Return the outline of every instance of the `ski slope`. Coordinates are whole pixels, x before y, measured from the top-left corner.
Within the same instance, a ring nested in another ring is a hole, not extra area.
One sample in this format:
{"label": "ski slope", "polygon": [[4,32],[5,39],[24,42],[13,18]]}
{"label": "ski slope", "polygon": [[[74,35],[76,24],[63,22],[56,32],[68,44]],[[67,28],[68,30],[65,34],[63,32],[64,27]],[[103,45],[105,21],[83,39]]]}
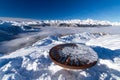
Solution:
{"label": "ski slope", "polygon": [[[119,70],[120,64],[120,35],[104,35],[101,33],[94,33],[82,32],[84,33],[80,33],[71,35],[61,36],[62,37],[54,36],[50,36],[41,40],[38,41],[31,46],[20,49],[7,55],[0,55],[0,80],[120,80],[120,68]],[[97,52],[99,59],[97,64],[91,68],[87,69],[77,70],[68,70],[56,65],[50,60],[49,55],[49,50],[54,46],[58,44],[62,44],[63,43],[78,43],[76,44],[82,43],[82,44],[90,46],[96,52]]]}

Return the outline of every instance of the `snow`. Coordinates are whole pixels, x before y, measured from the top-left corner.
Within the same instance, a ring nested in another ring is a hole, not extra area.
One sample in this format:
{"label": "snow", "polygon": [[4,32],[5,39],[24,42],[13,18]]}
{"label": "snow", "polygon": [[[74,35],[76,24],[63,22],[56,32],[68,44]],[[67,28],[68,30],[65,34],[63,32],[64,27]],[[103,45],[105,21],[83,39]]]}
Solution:
{"label": "snow", "polygon": [[89,27],[92,25],[102,26],[100,25],[107,26],[109,25],[114,26],[120,26],[120,22],[112,22],[105,20],[97,20],[89,19],[89,18],[85,20],[76,19],[68,20],[37,20],[25,19],[15,18],[17,19],[13,18],[0,18],[1,22],[0,20],[0,24],[3,24],[5,22],[11,23],[12,25],[17,26],[21,26],[36,25],[40,25],[49,24],[51,26],[58,26],[62,23],[68,24],[70,26],[75,26],[73,27],[78,26],[75,24],[84,25],[89,25]]}
{"label": "snow", "polygon": [[[68,46],[70,47],[65,47],[61,50],[59,50],[60,54],[63,55],[70,55],[70,59],[73,60],[74,60],[76,61],[78,58],[79,60],[84,62],[85,60],[86,64],[94,63],[93,62],[97,61],[98,57],[96,53],[97,52],[95,52],[90,48],[87,46],[80,44],[76,44],[76,46],[70,46],[72,47]],[[89,62],[86,62],[87,61]]]}
{"label": "snow", "polygon": [[[0,48],[0,50],[2,50],[6,51],[11,47],[15,48],[16,45],[20,45],[27,42],[34,40],[35,38],[39,38],[42,39],[38,41],[31,46],[25,47],[8,54],[4,55],[0,53],[0,80],[120,80],[120,68],[119,70],[120,64],[120,30],[119,32],[120,26],[119,28],[120,23],[119,22],[115,22],[103,21],[89,19],[85,20],[81,20],[77,19],[73,20],[46,20],[42,21],[34,20],[12,19],[3,19],[5,20],[0,20],[1,25],[5,23],[10,23],[15,26],[19,26],[22,31],[32,32],[30,31],[40,32],[32,36],[26,34],[25,38],[20,38],[7,42],[6,41],[4,45],[1,46],[5,46],[4,48]],[[99,59],[97,64],[91,68],[88,69],[74,70],[65,69],[59,66],[54,64],[50,59],[49,56],[49,50],[54,46],[59,44],[63,44],[64,43],[73,43],[86,45],[93,49],[97,54]],[[80,24],[87,25],[85,24],[92,25],[100,24],[105,25],[111,25],[113,26],[107,27],[93,27],[95,28],[88,27],[80,28],[76,27],[76,24]],[[23,26],[34,25],[40,25],[45,23],[50,24],[50,27],[43,27],[37,26],[41,29],[37,29],[31,28],[32,29],[27,29]],[[61,23],[66,23],[73,27],[58,27]],[[1,33],[6,34],[8,33],[1,31]],[[46,38],[45,39],[46,36],[50,36]],[[99,33],[99,32],[103,32],[104,33]],[[106,33],[110,33],[111,34],[106,34]],[[68,35],[68,34],[72,34],[73,35]]]}
{"label": "snow", "polygon": [[[31,46],[20,49],[7,55],[1,55],[0,58],[0,80],[120,80],[120,72],[119,68],[120,64],[120,36],[119,38],[120,35],[104,35],[100,33],[95,33],[97,34],[85,32],[84,33],[80,33],[76,34],[63,36],[64,37],[51,36],[38,41]],[[87,69],[75,70],[71,70],[65,69],[57,65],[56,65],[50,60],[49,55],[49,51],[53,46],[64,43],[69,43],[72,42],[80,44],[89,45],[98,55],[99,59],[97,64],[91,68]]]}
{"label": "snow", "polygon": [[112,50],[120,49],[120,45],[117,44],[120,44],[120,35],[107,35],[105,36],[100,37],[97,39],[93,39],[87,42],[86,44],[89,45],[96,46],[100,46],[111,49]]}

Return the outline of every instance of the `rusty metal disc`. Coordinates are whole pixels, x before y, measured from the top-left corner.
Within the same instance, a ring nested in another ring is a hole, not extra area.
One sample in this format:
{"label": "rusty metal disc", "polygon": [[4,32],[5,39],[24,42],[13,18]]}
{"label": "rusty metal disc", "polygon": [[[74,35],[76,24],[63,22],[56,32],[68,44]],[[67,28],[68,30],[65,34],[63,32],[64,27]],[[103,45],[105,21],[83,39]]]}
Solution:
{"label": "rusty metal disc", "polygon": [[70,69],[83,69],[88,68],[93,66],[97,63],[98,57],[95,51],[89,47],[82,44],[68,43],[66,44],[62,44],[54,46],[52,49],[50,49],[49,55],[52,61],[56,64],[62,67]]}

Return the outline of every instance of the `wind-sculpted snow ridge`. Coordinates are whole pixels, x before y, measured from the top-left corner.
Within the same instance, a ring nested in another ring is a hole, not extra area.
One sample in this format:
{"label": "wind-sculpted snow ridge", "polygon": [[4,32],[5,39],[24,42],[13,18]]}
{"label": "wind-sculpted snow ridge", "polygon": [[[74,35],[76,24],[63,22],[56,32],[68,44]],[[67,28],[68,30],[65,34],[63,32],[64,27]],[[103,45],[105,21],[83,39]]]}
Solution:
{"label": "wind-sculpted snow ridge", "polygon": [[13,19],[9,20],[11,19],[6,20],[8,19],[4,19],[2,20],[1,18],[0,24],[4,23],[5,22],[12,23],[12,25],[17,26],[42,26],[42,27],[46,26],[50,26],[63,27],[93,27],[108,26],[119,26],[120,24],[120,22],[112,22],[105,20],[96,20],[90,19],[82,20],[78,19],[66,20],[23,20],[23,21],[18,19],[14,20],[16,19],[11,20]]}
{"label": "wind-sculpted snow ridge", "polygon": [[[63,37],[51,36],[40,40],[31,46],[23,48],[7,55],[2,55],[0,58],[0,80],[120,80],[120,68],[119,70],[120,62],[120,47],[119,49],[120,42],[120,38],[117,37],[119,36],[108,35],[104,35],[100,33],[88,33],[84,32],[86,33],[82,33],[64,36]],[[85,44],[89,43],[90,40],[95,40],[91,42],[94,43],[96,43],[96,45],[92,46],[93,45],[89,44],[93,50],[97,52],[99,59],[97,64],[91,68],[87,69],[75,70],[67,70],[54,64],[50,59],[49,56],[49,51],[53,46],[64,43],[81,43],[85,45]],[[97,41],[100,43],[103,39],[104,40],[108,41],[109,45],[105,45],[108,47],[105,47],[101,45],[97,45]],[[111,46],[115,45],[114,44],[114,42],[116,47],[113,51]],[[112,38],[107,38],[107,37],[111,37]],[[98,38],[100,40],[97,40]],[[118,49],[117,47],[118,45]]]}

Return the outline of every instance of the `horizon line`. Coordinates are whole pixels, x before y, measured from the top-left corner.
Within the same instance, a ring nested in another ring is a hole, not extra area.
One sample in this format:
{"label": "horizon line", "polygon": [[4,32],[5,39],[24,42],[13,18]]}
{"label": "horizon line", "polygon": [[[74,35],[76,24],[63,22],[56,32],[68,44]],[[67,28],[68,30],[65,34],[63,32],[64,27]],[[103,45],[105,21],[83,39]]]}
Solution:
{"label": "horizon line", "polygon": [[68,19],[42,19],[32,18],[20,17],[1,17],[0,15],[0,20],[1,18],[4,19],[12,19],[17,20],[15,19],[26,20],[30,20],[39,21],[52,20],[62,20],[60,21],[65,20],[88,20],[89,19],[94,20],[103,21],[116,22],[120,22],[120,21],[112,21],[104,19],[100,20],[102,19],[96,19],[90,18],[82,19],[78,18]]}

